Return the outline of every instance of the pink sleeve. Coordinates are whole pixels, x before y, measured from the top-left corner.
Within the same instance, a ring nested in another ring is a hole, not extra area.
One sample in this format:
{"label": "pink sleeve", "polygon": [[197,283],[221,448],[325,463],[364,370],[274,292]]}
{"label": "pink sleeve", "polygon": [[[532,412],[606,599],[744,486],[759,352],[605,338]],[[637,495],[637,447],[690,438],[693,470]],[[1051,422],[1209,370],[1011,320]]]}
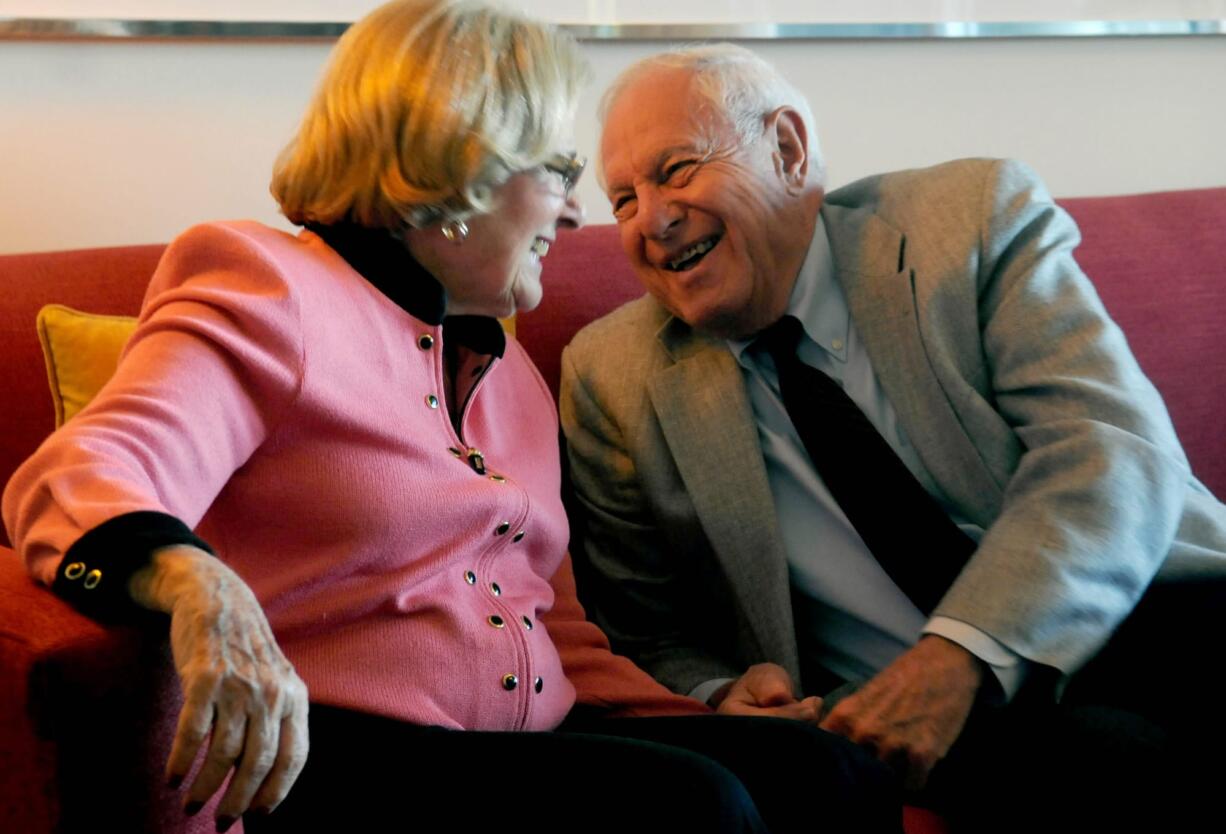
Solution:
{"label": "pink sleeve", "polygon": [[577,596],[571,559],[568,554],[551,581],[555,594],[555,605],[543,619],[558,652],[567,678],[576,689],[576,703],[609,709],[609,717],[654,716],[700,714],[712,711],[703,703],[674,693],[656,681],[627,658],[613,653],[604,633],[587,619]]}
{"label": "pink sleeve", "polygon": [[165,512],[194,527],[235,470],[251,456],[298,392],[302,371],[302,341],[298,305],[279,268],[258,238],[235,226],[211,225],[193,228],[170,245],[151,282],[137,329],[113,378],[86,409],[53,435],[16,471],[3,496],[3,517],[15,546],[36,578],[50,585],[63,553],[84,533],[114,516],[141,510]]}

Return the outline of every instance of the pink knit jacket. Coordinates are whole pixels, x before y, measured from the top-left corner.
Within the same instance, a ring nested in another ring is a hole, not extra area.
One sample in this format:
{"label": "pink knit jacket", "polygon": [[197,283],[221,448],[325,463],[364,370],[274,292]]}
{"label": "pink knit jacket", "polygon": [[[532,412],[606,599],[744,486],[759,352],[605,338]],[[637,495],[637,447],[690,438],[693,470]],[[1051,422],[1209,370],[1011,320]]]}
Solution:
{"label": "pink knit jacket", "polygon": [[[623,658],[613,657],[602,634],[582,618],[565,549],[569,532],[561,504],[555,404],[542,380],[516,341],[484,374],[466,400],[459,434],[449,419],[444,390],[442,328],[420,321],[388,299],[312,232],[291,236],[248,221],[198,226],[171,243],[151,283],[137,329],[115,375],[91,405],[48,440],[15,474],[3,497],[4,520],[35,577],[50,584],[62,555],[83,533],[116,516],[145,509],[169,513],[194,528],[251,587],[261,602],[279,643],[309,688],[311,700],[453,729],[552,729],[579,700],[614,707],[620,715],[701,712],[700,704],[672,695]],[[471,466],[471,449],[481,450],[487,471]]]}

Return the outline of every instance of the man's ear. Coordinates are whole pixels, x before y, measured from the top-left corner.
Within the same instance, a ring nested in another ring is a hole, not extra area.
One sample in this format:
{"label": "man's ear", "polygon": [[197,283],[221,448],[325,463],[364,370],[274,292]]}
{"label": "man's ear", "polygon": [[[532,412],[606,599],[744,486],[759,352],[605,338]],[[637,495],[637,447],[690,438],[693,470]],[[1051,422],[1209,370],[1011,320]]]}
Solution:
{"label": "man's ear", "polygon": [[765,119],[767,136],[773,141],[772,157],[777,175],[782,176],[789,189],[799,189],[803,187],[809,174],[809,163],[807,135],[807,129],[799,113],[791,107],[784,105],[769,113]]}

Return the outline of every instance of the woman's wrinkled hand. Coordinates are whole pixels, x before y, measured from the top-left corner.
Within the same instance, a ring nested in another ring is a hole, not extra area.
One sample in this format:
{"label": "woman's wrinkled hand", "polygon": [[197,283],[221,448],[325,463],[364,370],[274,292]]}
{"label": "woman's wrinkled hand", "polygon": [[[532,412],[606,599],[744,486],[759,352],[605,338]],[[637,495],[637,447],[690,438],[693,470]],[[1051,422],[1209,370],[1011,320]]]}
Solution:
{"label": "woman's wrinkled hand", "polygon": [[166,770],[168,782],[175,787],[185,779],[202,745],[207,745],[207,754],[185,797],[185,811],[196,813],[218,790],[233,770],[233,776],[217,810],[217,830],[222,831],[246,811],[271,811],[284,799],[305,764],[309,746],[307,722],[308,706],[307,689],[277,645],[265,615],[250,588],[221,561],[194,546],[178,545],[156,550],[150,566],[134,575],[129,587],[134,599],[144,606],[171,614],[171,646],[185,699]]}
{"label": "woman's wrinkled hand", "polygon": [[784,667],[771,663],[761,663],[750,667],[742,676],[719,690],[711,699],[719,714],[787,718],[815,723],[823,702],[815,696],[799,699],[795,696],[792,679]]}

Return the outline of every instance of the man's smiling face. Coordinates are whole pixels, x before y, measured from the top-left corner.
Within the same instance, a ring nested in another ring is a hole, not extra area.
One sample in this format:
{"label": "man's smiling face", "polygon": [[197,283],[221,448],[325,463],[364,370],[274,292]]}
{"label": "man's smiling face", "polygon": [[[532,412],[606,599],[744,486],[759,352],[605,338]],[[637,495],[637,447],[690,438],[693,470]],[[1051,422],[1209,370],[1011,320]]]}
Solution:
{"label": "man's smiling face", "polygon": [[709,102],[695,91],[690,70],[660,67],[649,70],[622,90],[608,111],[601,146],[606,191],[619,227],[622,245],[641,281],[665,308],[695,328],[719,337],[748,337],[782,315],[810,240],[815,206],[804,198],[805,157],[803,126],[795,137],[794,110],[763,115],[764,134],[745,144],[725,116],[712,112]]}

